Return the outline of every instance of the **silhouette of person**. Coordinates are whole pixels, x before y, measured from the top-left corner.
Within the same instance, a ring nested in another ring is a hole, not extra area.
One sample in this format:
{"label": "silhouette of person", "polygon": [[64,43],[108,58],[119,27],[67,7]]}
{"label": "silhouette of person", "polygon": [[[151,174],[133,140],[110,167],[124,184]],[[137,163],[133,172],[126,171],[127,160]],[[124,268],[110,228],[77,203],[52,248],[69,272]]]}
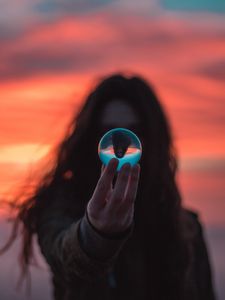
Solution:
{"label": "silhouette of person", "polygon": [[[89,93],[81,109],[72,122],[69,132],[60,145],[55,166],[43,179],[34,194],[21,206],[18,219],[24,223],[23,265],[28,264],[31,256],[32,236],[37,234],[41,251],[51,269],[54,296],[55,300],[88,300],[92,299],[111,300],[123,299],[136,300],[179,300],[215,300],[211,274],[211,270],[202,228],[197,213],[186,209],[182,205],[181,196],[176,182],[177,160],[168,119],[152,87],[140,76],[127,77],[121,74],[114,74],[101,80],[97,86]],[[107,166],[102,167],[97,152],[98,141],[107,130],[117,127],[122,127],[132,130],[141,140],[143,151],[140,163],[132,167],[128,164],[124,165],[117,174],[116,168],[119,160],[113,158]]]}

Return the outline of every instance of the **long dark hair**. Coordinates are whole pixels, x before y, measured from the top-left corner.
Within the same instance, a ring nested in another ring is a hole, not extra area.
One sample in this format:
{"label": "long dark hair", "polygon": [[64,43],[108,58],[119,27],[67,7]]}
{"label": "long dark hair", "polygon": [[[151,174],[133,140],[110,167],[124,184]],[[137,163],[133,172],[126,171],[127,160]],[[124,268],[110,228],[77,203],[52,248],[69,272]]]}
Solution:
{"label": "long dark hair", "polygon": [[[144,246],[146,253],[147,265],[152,267],[148,270],[148,278],[151,282],[153,298],[161,299],[162,287],[167,290],[169,299],[178,299],[182,292],[185,270],[188,263],[188,258],[183,229],[183,210],[181,204],[181,197],[176,182],[177,160],[170,128],[166,115],[152,87],[140,76],[127,77],[121,74],[115,74],[102,79],[98,85],[92,90],[85,100],[81,109],[72,121],[66,136],[58,148],[55,165],[42,179],[32,196],[28,197],[23,203],[18,206],[18,213],[15,220],[13,234],[7,248],[16,236],[18,225],[22,224],[22,235],[23,239],[22,250],[22,266],[25,272],[32,258],[32,239],[37,230],[37,225],[41,214],[48,206],[48,202],[54,200],[48,196],[60,187],[65,194],[76,192],[76,211],[70,213],[83,214],[86,205],[92,194],[100,174],[101,164],[98,158],[97,149],[98,142],[102,134],[99,122],[103,110],[106,104],[113,99],[121,99],[133,107],[141,119],[141,128],[143,143],[143,155],[141,161],[141,174],[137,197],[135,203],[134,232],[139,244]],[[123,250],[118,259],[117,269],[123,264]],[[65,204],[69,209],[70,203]]]}

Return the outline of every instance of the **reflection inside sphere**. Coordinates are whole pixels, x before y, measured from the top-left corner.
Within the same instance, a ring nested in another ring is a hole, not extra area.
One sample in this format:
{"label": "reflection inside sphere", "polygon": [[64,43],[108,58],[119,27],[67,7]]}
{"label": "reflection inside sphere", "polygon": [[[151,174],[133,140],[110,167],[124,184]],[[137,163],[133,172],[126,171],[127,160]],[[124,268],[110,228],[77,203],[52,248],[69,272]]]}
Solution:
{"label": "reflection inside sphere", "polygon": [[118,172],[122,166],[126,163],[130,163],[131,166],[135,165],[140,160],[142,152],[142,148],[141,143],[138,137],[131,131],[127,129],[123,128],[116,128],[111,130],[104,134],[99,143],[98,148],[98,152],[100,159],[104,165],[107,165],[112,158],[116,158],[120,161],[117,168]]}

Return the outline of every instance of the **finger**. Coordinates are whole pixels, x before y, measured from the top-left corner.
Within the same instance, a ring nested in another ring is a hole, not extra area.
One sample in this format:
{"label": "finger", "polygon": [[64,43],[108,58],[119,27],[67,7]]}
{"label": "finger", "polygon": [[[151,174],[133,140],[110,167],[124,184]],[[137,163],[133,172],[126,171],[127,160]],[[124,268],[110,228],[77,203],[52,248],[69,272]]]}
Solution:
{"label": "finger", "polygon": [[102,163],[101,170],[101,176],[102,174],[103,173],[106,166],[103,164]]}
{"label": "finger", "polygon": [[126,163],[121,169],[121,170],[118,175],[113,192],[111,196],[110,203],[110,205],[120,205],[125,195],[125,193],[129,178],[129,176],[131,168],[130,164]]}
{"label": "finger", "polygon": [[137,192],[139,179],[140,175],[140,165],[138,164],[134,166],[133,165],[131,172],[128,184],[127,186],[126,195],[123,202],[124,206],[128,207],[135,201]]}
{"label": "finger", "polygon": [[105,167],[103,172],[97,184],[91,200],[96,206],[97,207],[99,208],[105,205],[107,196],[109,193],[111,189],[111,186],[114,175],[115,175],[118,164],[118,160],[116,159],[111,159],[107,166]]}
{"label": "finger", "polygon": [[[106,201],[110,198],[112,190],[113,185],[113,181],[110,186],[110,188],[108,192],[106,197]],[[106,166],[103,164],[102,163],[101,170],[101,175],[102,175],[104,171]]]}

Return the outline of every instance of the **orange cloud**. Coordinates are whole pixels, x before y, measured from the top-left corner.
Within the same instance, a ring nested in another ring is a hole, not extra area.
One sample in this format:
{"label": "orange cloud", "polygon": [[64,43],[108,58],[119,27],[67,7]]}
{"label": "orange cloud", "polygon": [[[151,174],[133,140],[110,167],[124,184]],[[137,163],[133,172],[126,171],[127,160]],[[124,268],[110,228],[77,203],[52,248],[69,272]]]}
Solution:
{"label": "orange cloud", "polygon": [[[134,72],[141,75],[153,84],[170,118],[180,159],[185,167],[195,169],[196,159],[214,160],[218,158],[223,161],[225,154],[225,143],[222,138],[225,133],[224,73],[225,49],[224,34],[225,22],[221,19],[217,22],[214,18],[205,20],[172,18],[167,15],[151,19],[135,16],[116,15],[103,12],[77,17],[63,18],[50,23],[30,28],[13,39],[0,40],[2,64],[0,68],[0,92],[1,98],[0,107],[1,115],[0,124],[1,132],[0,151],[10,150],[2,156],[9,164],[12,151],[23,149],[24,167],[27,163],[28,157],[32,157],[32,149],[23,145],[38,145],[49,148],[61,138],[70,119],[77,110],[88,92],[100,76],[119,71]],[[0,179],[3,185],[7,185],[1,172]],[[17,164],[14,156],[12,168]],[[36,156],[36,160],[41,157]]]}

